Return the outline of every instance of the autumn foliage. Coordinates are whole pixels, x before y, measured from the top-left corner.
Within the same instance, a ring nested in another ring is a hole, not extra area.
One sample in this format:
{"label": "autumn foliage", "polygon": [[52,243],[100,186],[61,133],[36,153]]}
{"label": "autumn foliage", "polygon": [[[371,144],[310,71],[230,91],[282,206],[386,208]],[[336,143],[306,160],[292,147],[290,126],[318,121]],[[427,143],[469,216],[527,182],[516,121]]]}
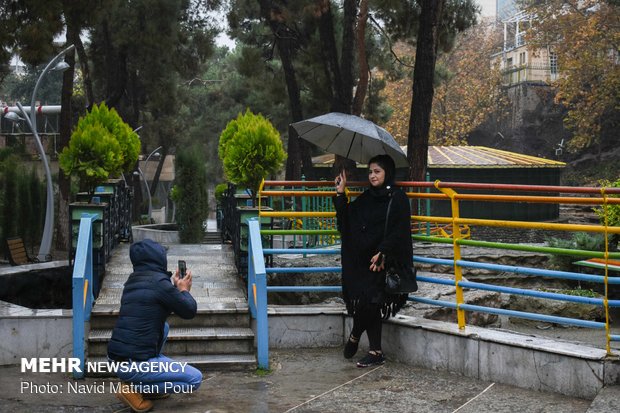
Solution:
{"label": "autumn foliage", "polygon": [[[491,25],[480,24],[458,35],[456,45],[450,53],[443,54],[438,58],[435,80],[436,84],[433,105],[429,143],[433,145],[466,145],[468,135],[488,118],[490,114],[501,109],[506,103],[506,98],[502,95],[500,85],[501,76],[498,68],[491,65],[490,57],[499,42],[498,38],[501,34]],[[390,81],[383,92],[386,100],[393,109],[393,114],[385,128],[390,131],[399,143],[406,144],[407,138],[412,85],[411,75]],[[400,44],[393,50],[403,60],[412,60],[416,50],[410,46]]]}
{"label": "autumn foliage", "polygon": [[569,149],[578,150],[591,146],[599,141],[603,124],[618,113],[620,98],[620,58],[617,47],[620,43],[620,7],[617,2],[596,0],[548,0],[544,2],[528,1],[527,13],[535,17],[527,36],[528,43],[534,48],[549,48],[558,55],[560,77],[556,82],[557,90],[556,101],[565,105],[569,110],[564,124],[575,133],[569,144]]}

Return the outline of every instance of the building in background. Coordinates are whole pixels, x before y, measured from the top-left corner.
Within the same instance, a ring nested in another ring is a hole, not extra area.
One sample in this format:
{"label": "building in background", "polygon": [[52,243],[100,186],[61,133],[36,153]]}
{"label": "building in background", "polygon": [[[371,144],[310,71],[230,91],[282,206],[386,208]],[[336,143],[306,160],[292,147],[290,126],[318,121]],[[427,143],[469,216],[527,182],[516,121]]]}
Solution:
{"label": "building in background", "polygon": [[549,84],[558,78],[559,72],[557,55],[550,48],[533,50],[525,43],[525,33],[533,18],[523,10],[519,10],[515,0],[496,0],[497,22],[503,26],[503,42],[501,51],[492,56],[492,63],[498,62],[503,75],[503,86],[510,86],[524,83]]}

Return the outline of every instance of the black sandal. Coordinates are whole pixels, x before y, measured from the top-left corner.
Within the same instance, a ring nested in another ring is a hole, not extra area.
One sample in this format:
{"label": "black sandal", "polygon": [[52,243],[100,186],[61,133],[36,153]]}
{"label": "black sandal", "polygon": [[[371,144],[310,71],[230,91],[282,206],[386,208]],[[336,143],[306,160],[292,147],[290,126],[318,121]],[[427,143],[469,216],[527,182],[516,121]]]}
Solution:
{"label": "black sandal", "polygon": [[367,355],[357,362],[357,366],[361,368],[385,364],[385,357],[381,351],[370,350]]}

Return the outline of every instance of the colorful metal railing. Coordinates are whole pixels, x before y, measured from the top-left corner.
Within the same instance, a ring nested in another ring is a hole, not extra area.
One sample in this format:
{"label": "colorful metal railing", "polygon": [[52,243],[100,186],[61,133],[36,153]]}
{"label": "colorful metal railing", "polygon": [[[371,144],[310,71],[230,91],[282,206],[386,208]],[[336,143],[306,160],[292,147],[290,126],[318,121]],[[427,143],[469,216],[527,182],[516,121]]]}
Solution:
{"label": "colorful metal railing", "polygon": [[[562,186],[545,186],[467,183],[446,183],[432,182],[398,182],[398,186],[416,190],[407,192],[409,199],[450,200],[452,213],[451,217],[412,215],[412,223],[439,223],[458,228],[465,226],[485,226],[521,230],[584,231],[604,234],[604,251],[593,251],[466,239],[461,231],[453,231],[451,238],[414,234],[413,240],[436,243],[452,243],[454,253],[453,259],[413,256],[413,262],[444,265],[454,268],[454,280],[446,280],[419,274],[420,282],[450,285],[456,288],[456,302],[436,300],[410,295],[410,301],[456,309],[458,328],[465,329],[465,311],[473,311],[606,330],[607,353],[611,353],[610,341],[620,341],[620,335],[610,334],[609,307],[620,307],[620,300],[609,300],[609,285],[620,285],[620,278],[609,278],[609,259],[620,259],[620,252],[609,252],[608,239],[611,234],[620,234],[620,227],[608,225],[606,218],[601,225],[478,219],[460,217],[459,202],[463,200],[473,200],[487,202],[531,202],[600,205],[605,211],[605,218],[610,205],[620,205],[620,188],[578,188]],[[291,229],[261,230],[257,221],[252,219],[249,223],[250,231],[250,264],[248,276],[248,287],[252,316],[257,319],[258,362],[260,367],[268,368],[268,352],[267,293],[275,292],[339,291],[341,287],[327,286],[267,286],[267,273],[340,272],[340,267],[278,268],[265,268],[265,255],[293,253],[338,254],[339,249],[263,249],[260,235],[321,235],[338,236],[336,229]],[[605,313],[605,322],[584,320],[467,304],[465,300],[463,289],[475,289],[601,306]],[[474,262],[462,259],[461,246],[469,246],[601,259],[604,266],[604,275],[594,275],[571,272]],[[604,298],[593,298],[465,281],[462,274],[463,268],[479,268],[487,270],[599,283],[604,285]],[[330,197],[334,195],[333,190],[314,191],[308,195],[307,187],[325,187],[324,181],[304,181],[300,182],[268,181],[261,184],[261,197],[290,197],[319,196]],[[308,217],[334,219],[334,211],[309,211],[273,210],[260,212],[259,216],[293,219]],[[456,189],[484,191],[504,191],[553,194],[540,196],[530,195],[459,194]],[[354,182],[349,186],[357,189],[346,192],[349,197],[357,196],[366,183]],[[302,189],[287,189],[265,190],[266,187],[298,187]],[[570,194],[573,196],[559,196],[559,194]]]}

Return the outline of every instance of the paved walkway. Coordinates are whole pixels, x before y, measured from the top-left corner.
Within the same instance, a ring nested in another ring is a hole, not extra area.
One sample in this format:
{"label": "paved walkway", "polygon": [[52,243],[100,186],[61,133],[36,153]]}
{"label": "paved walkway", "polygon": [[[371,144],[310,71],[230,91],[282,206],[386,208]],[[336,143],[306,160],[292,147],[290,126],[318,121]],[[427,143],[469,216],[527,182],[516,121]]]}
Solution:
{"label": "paved walkway", "polygon": [[[340,349],[273,350],[271,362],[272,371],[266,374],[255,372],[206,372],[201,388],[193,394],[172,396],[168,399],[155,401],[155,412],[266,413],[303,413],[386,412],[395,413],[426,412],[441,413],[445,412],[478,413],[505,412],[573,413],[588,412],[591,401],[548,393],[544,393],[462,377],[445,372],[429,371],[389,361],[383,366],[366,369],[358,369],[353,361],[343,359]],[[0,412],[129,412],[110,392],[110,385],[116,380],[88,378],[77,382],[62,374],[20,374],[17,367],[1,367],[0,372]],[[103,393],[68,394],[69,384],[98,385]],[[31,382],[42,388],[58,388],[58,393],[47,392],[36,394],[20,389]],[[620,405],[616,404],[607,410],[596,410],[597,413],[610,413],[619,411]],[[616,392],[611,401],[620,400],[620,393]]]}

